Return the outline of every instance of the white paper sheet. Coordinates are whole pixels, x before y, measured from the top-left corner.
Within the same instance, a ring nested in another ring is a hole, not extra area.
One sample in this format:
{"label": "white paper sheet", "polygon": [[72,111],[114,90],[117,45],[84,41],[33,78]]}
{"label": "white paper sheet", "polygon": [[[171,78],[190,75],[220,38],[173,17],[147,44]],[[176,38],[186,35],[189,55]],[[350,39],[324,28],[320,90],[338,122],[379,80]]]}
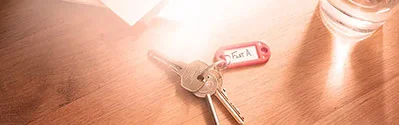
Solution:
{"label": "white paper sheet", "polygon": [[144,16],[154,8],[161,0],[101,0],[104,4],[106,6],[111,9],[111,10],[125,21],[132,26],[133,25],[137,22]]}

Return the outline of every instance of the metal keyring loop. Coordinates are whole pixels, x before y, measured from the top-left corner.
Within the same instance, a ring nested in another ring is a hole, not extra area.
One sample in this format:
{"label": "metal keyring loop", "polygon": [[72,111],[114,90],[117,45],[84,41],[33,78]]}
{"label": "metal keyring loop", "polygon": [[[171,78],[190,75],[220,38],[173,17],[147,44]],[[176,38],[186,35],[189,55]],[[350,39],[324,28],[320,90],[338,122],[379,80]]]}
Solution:
{"label": "metal keyring loop", "polygon": [[227,62],[226,66],[227,65],[231,64],[231,57],[227,55],[223,55],[225,56],[219,57],[218,56],[217,61],[222,60],[226,61]]}
{"label": "metal keyring loop", "polygon": [[228,63],[224,60],[219,60],[213,64],[213,66],[216,70],[221,71],[227,69],[227,65]]}
{"label": "metal keyring loop", "polygon": [[226,56],[226,55],[222,57],[219,57],[217,61],[213,64],[215,69],[221,71],[227,69],[227,66],[231,64],[231,58],[230,56]]}

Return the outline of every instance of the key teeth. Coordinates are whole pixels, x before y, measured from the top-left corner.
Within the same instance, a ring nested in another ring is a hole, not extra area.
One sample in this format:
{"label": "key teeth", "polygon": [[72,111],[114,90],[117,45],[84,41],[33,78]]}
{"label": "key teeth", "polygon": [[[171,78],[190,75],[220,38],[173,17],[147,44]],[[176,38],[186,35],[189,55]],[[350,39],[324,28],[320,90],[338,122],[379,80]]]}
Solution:
{"label": "key teeth", "polygon": [[[219,96],[222,96],[220,97],[226,101],[223,101],[227,103],[227,104],[233,111],[233,112],[237,115],[233,117],[238,118],[242,120],[238,120],[236,119],[239,124],[244,124],[244,118],[245,117],[241,116],[241,112],[240,111],[233,103],[229,101],[226,93],[226,89],[224,88],[223,88],[217,92],[220,92]],[[232,113],[231,111],[230,113]]]}
{"label": "key teeth", "polygon": [[233,109],[233,111],[234,109],[237,114],[241,114],[239,110],[235,105],[230,102],[229,103]]}
{"label": "key teeth", "polygon": [[223,95],[227,98],[225,99],[228,99],[228,94],[227,96],[226,89],[224,87],[222,90]]}

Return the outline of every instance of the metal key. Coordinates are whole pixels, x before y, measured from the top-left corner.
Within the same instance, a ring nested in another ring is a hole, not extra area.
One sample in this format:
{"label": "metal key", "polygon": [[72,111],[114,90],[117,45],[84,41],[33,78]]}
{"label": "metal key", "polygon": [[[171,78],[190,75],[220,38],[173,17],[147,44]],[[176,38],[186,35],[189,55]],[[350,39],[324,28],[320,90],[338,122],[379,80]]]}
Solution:
{"label": "metal key", "polygon": [[194,95],[201,98],[205,98],[207,94],[213,95],[216,91],[217,89],[221,87],[223,81],[222,80],[222,74],[221,76],[220,72],[216,72],[215,70],[205,70],[203,74],[204,80],[203,80],[205,84],[204,85],[202,88],[195,92],[194,91]]}
{"label": "metal key", "polygon": [[[217,86],[215,93],[212,95],[215,95],[218,99],[229,112],[239,124],[244,124],[244,117],[241,116],[240,113],[239,109],[232,104],[229,100],[226,93],[225,94],[225,89],[222,89],[223,82],[222,75],[220,71],[213,69],[215,68],[210,68],[208,67],[206,71],[204,73],[204,77],[206,76],[205,80],[213,80],[214,83],[217,83],[216,88]],[[206,92],[208,91],[200,91],[205,88],[206,84],[204,87],[200,89],[201,90],[194,93],[194,94],[199,97],[205,96],[209,95]]]}
{"label": "metal key", "polygon": [[206,99],[211,111],[213,119],[214,119],[214,123],[215,125],[219,125],[219,121],[217,115],[217,114],[213,105],[212,99],[211,96],[212,95],[215,93],[218,87],[218,82],[221,82],[221,77],[218,77],[217,74],[209,73],[209,71],[205,70],[203,75],[204,77],[204,78],[203,82],[205,83],[204,86],[198,91],[193,93],[198,97]]}
{"label": "metal key", "polygon": [[[216,77],[207,77],[206,80],[203,76],[204,71],[208,68],[208,65],[200,61],[195,61],[189,64],[186,64],[172,61],[165,56],[155,51],[150,51],[149,50],[148,55],[158,61],[166,65],[170,68],[181,77],[181,86],[187,90],[194,93],[195,95],[202,98],[206,98],[206,100],[211,110],[215,125],[219,125],[219,121],[212,101],[211,95],[215,93],[217,88],[218,83],[215,82],[215,80],[211,79]],[[204,93],[206,94],[199,96],[195,94],[195,93],[199,92]]]}
{"label": "metal key", "polygon": [[209,75],[207,76],[212,76],[217,77],[218,81],[217,83],[218,83],[217,87],[218,87],[214,95],[218,98],[218,99],[229,112],[239,124],[244,124],[244,117],[241,116],[240,113],[239,109],[232,104],[229,100],[227,96],[226,91],[223,87],[222,89],[223,82],[222,75],[219,70],[208,70],[207,74],[208,73],[213,75]]}
{"label": "metal key", "polygon": [[239,109],[232,104],[229,100],[225,91],[227,91],[224,88],[222,89],[218,89],[215,94],[215,95],[224,106],[234,118],[239,124],[244,124],[244,117],[241,116],[240,113]]}
{"label": "metal key", "polygon": [[202,88],[204,85],[202,74],[205,69],[209,66],[205,63],[198,60],[188,64],[186,64],[179,62],[173,61],[169,59],[165,56],[158,52],[154,51],[150,51],[149,50],[148,55],[159,62],[160,62],[166,65],[179,75],[181,79],[181,87],[191,92],[195,92]]}

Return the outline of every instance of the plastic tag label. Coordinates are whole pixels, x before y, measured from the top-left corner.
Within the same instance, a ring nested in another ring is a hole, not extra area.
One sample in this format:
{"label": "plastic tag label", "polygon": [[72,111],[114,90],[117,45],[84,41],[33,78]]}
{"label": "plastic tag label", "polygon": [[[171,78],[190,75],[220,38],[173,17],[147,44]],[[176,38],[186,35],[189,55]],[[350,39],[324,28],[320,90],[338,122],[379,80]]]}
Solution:
{"label": "plastic tag label", "polygon": [[264,43],[260,41],[253,41],[255,42],[251,42],[234,45],[226,46],[218,49],[218,50],[215,55],[215,59],[218,60],[222,60],[220,59],[226,60],[227,64],[227,68],[231,68],[247,66],[262,64],[266,63],[269,59],[271,54],[270,51],[269,47]]}

